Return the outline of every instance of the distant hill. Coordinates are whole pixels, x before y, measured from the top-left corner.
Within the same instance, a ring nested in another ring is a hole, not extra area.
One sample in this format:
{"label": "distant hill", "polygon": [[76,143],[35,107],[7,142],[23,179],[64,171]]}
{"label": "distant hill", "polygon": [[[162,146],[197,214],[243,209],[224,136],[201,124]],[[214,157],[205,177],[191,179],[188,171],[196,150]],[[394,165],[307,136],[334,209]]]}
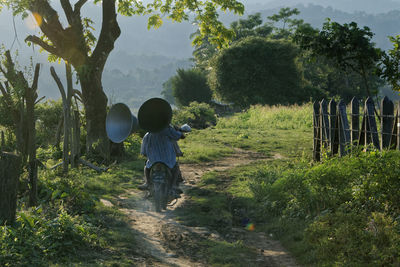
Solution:
{"label": "distant hill", "polygon": [[331,8],[351,13],[356,12],[364,12],[372,14],[376,14],[389,12],[395,10],[400,10],[400,0],[244,0],[243,3],[247,4],[249,10],[253,10],[268,9],[280,7],[285,6],[292,6],[300,4],[306,5],[312,3],[310,4],[319,5],[325,7],[333,7]]}

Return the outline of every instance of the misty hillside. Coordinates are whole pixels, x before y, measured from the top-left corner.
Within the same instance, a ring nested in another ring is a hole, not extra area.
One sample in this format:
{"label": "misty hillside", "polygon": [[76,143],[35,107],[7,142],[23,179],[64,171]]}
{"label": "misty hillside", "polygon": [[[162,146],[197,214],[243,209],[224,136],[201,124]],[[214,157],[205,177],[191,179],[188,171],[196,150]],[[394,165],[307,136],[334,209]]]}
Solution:
{"label": "misty hillside", "polygon": [[252,10],[269,9],[284,6],[292,6],[300,4],[310,4],[319,5],[325,7],[330,7],[343,11],[352,13],[353,12],[364,12],[373,14],[384,13],[394,10],[400,10],[400,0],[333,0],[268,0],[247,0],[243,2],[245,2],[248,4],[248,8]]}

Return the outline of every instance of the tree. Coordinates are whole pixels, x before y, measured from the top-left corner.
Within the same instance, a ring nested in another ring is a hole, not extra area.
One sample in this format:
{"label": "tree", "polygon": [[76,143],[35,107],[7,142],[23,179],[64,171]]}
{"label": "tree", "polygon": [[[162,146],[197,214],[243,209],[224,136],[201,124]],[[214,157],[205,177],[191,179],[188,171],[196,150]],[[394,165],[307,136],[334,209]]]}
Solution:
{"label": "tree", "polygon": [[274,14],[274,15],[268,17],[268,19],[275,23],[281,23],[282,27],[281,28],[275,27],[274,37],[277,39],[282,38],[286,38],[290,36],[296,29],[298,27],[304,23],[304,21],[300,19],[292,19],[291,17],[295,15],[299,15],[300,11],[296,8],[292,9],[288,7],[284,8],[281,8],[278,14]]}
{"label": "tree", "polygon": [[379,67],[377,72],[379,76],[385,79],[392,87],[396,91],[400,91],[400,35],[395,36],[390,36],[389,38],[393,45],[393,49],[389,49],[387,53],[382,53],[381,59],[379,63]]}
{"label": "tree", "polygon": [[[234,36],[229,44],[232,44],[244,38],[251,36],[266,37],[270,35],[273,29],[272,25],[268,23],[263,24],[260,12],[255,14],[247,16],[247,19],[240,19],[231,23],[230,28],[234,33]],[[209,62],[212,57],[218,53],[218,47],[214,44],[213,44],[208,40],[208,36],[204,36],[201,44],[195,46],[193,53],[194,60],[197,68],[207,72],[209,66]],[[191,35],[191,39],[201,35],[199,30]]]}
{"label": "tree", "polygon": [[[189,12],[193,13],[198,24],[201,35],[192,40],[196,44],[201,44],[202,36],[206,35],[210,37],[210,41],[220,47],[226,46],[229,40],[233,35],[232,31],[225,28],[223,24],[218,20],[218,9],[243,14],[244,6],[236,0],[209,0],[205,1],[187,0],[165,1],[155,0],[147,4],[134,0],[102,0],[102,25],[98,39],[91,33],[92,21],[88,18],[82,18],[81,9],[89,0],[78,0],[72,7],[71,0],[60,0],[61,6],[68,22],[68,26],[63,26],[60,20],[60,15],[51,5],[49,0],[1,0],[0,5],[10,7],[15,13],[26,17],[28,12],[32,13],[42,32],[42,36],[29,36],[24,40],[39,46],[50,53],[50,59],[62,58],[73,66],[80,81],[85,109],[87,130],[87,151],[91,151],[95,144],[99,144],[99,148],[107,158],[109,154],[109,144],[105,130],[105,123],[107,99],[102,87],[102,73],[106,62],[121,32],[117,20],[117,10],[123,15],[131,16],[136,15],[149,15],[148,27],[159,28],[162,24],[162,16],[167,15],[168,18],[178,22],[189,19]],[[95,4],[101,1],[94,0]]]}
{"label": "tree", "polygon": [[295,46],[288,42],[275,40],[268,40],[264,38],[256,37],[249,37],[233,45],[229,48],[223,50],[213,59],[209,82],[211,87],[223,100],[237,104],[243,107],[246,107],[252,104],[285,104],[301,102],[309,99],[309,92],[303,91],[301,75],[296,65],[295,61],[298,51]]}
{"label": "tree", "polygon": [[175,104],[175,99],[173,93],[172,85],[172,81],[174,77],[174,76],[172,77],[162,84],[163,88],[161,95],[163,95],[164,99],[168,101],[171,104]]}
{"label": "tree", "polygon": [[368,96],[373,96],[370,89],[369,78],[374,72],[382,53],[380,49],[376,48],[372,40],[373,34],[368,27],[359,28],[355,22],[341,25],[340,23],[328,21],[324,23],[323,28],[320,32],[314,29],[303,27],[299,28],[294,38],[295,42],[299,44],[302,49],[309,50],[314,57],[323,56],[330,60],[340,69],[344,72],[352,71],[359,74],[363,81],[364,86]]}
{"label": "tree", "polygon": [[187,106],[194,101],[207,103],[211,101],[212,93],[207,83],[207,79],[204,73],[197,69],[191,69],[187,70],[181,69],[177,69],[177,75],[173,77],[171,81],[172,85],[173,94],[175,98],[175,102],[180,106]]}
{"label": "tree", "polygon": [[30,186],[29,203],[30,207],[36,205],[37,199],[37,174],[38,166],[36,158],[36,129],[35,106],[41,99],[38,99],[37,88],[40,68],[40,64],[36,64],[32,83],[30,86],[27,79],[22,71],[18,71],[8,49],[4,54],[0,66],[0,72],[6,80],[5,84],[0,83],[0,91],[3,95],[1,104],[6,106],[13,121],[13,127],[17,141],[17,148],[21,156],[23,164],[28,163],[29,180]]}

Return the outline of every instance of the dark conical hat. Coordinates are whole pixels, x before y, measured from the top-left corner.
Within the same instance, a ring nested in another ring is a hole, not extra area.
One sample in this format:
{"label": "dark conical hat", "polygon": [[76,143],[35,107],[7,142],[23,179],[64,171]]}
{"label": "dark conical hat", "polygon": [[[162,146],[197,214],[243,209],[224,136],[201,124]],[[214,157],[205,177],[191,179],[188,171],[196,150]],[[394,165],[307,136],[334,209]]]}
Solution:
{"label": "dark conical hat", "polygon": [[165,128],[171,123],[172,115],[172,109],[170,105],[166,100],[159,98],[151,98],[141,105],[139,110],[138,115],[139,126],[143,129],[149,132],[159,132]]}

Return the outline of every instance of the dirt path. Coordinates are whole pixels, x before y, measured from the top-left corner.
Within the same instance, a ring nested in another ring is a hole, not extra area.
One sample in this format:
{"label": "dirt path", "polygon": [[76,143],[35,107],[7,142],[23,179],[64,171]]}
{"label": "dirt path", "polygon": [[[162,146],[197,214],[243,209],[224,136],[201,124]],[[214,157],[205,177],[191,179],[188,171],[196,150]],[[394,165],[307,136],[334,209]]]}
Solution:
{"label": "dirt path", "polygon": [[[131,226],[137,234],[138,249],[137,253],[143,257],[134,259],[138,266],[180,266],[185,267],[208,266],[204,261],[205,256],[200,254],[198,247],[201,242],[205,240],[224,240],[219,234],[203,227],[189,227],[182,225],[177,221],[174,209],[182,205],[188,197],[184,194],[173,207],[168,207],[167,211],[160,213],[156,213],[152,208],[151,202],[145,198],[144,192],[131,190],[119,198],[119,203],[120,209],[129,216]],[[269,239],[264,233],[254,232],[250,232],[240,228],[236,228],[232,230],[232,235],[238,240],[243,240],[245,245],[255,249],[258,253],[257,257],[248,259],[249,266],[297,266],[294,261],[277,241]],[[249,164],[254,161],[267,158],[257,153],[240,150],[236,150],[234,154],[221,160],[210,163],[196,164],[181,164],[181,170],[186,182],[181,187],[185,193],[191,187],[195,187],[203,174],[210,171],[223,171],[237,166]],[[275,155],[274,158],[281,158],[281,155]]]}

